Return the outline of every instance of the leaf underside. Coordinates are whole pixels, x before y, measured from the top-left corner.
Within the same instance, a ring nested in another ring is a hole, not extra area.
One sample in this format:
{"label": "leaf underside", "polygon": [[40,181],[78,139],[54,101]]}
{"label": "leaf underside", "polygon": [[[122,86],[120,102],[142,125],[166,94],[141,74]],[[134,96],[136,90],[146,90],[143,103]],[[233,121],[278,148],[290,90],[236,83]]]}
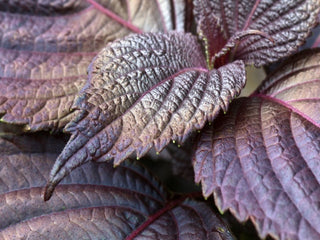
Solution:
{"label": "leaf underside", "polygon": [[261,35],[253,35],[240,41],[232,53],[234,59],[241,59],[247,64],[254,64],[257,66],[276,61],[283,57],[288,56],[296,50],[305,40],[310,33],[312,28],[316,25],[318,15],[320,8],[319,0],[301,0],[293,1],[261,0],[254,1],[248,0],[237,1],[229,0],[224,1],[216,0],[198,0],[195,2],[205,2],[209,1],[211,12],[218,18],[221,23],[226,39],[230,39],[244,31],[251,30],[257,30],[264,33],[268,38]]}
{"label": "leaf underside", "polygon": [[[75,98],[87,79],[87,68],[92,59],[107,43],[132,33],[127,28],[99,11],[85,1],[69,1],[48,1],[39,3],[38,1],[8,1],[0,2],[0,112],[1,120],[11,123],[26,125],[25,130],[58,130],[63,128],[76,114],[70,110]],[[162,1],[158,6],[157,1],[143,0],[125,3],[118,1],[108,1],[104,0],[98,2],[132,24],[139,27],[144,31],[165,31],[175,28],[183,30],[185,25],[185,3],[180,1],[174,4],[176,11],[171,14],[167,1]],[[158,20],[163,18],[163,22]]]}
{"label": "leaf underside", "polygon": [[46,198],[51,195],[55,185],[74,168],[90,160],[105,161],[114,159],[116,166],[135,151],[138,159],[154,146],[156,151],[160,151],[172,140],[182,143],[194,130],[202,128],[207,120],[212,121],[221,109],[226,110],[230,100],[237,96],[245,83],[245,73],[244,64],[240,61],[209,71],[205,68],[206,64],[196,38],[189,34],[172,32],[168,34],[151,34],[133,35],[125,39],[114,42],[99,53],[92,63],[89,69],[89,79],[84,89],[84,93],[77,101],[76,107],[80,109],[80,114],[65,129],[73,135],[51,171]]}
{"label": "leaf underside", "polygon": [[[7,239],[158,239],[233,239],[227,227],[214,213],[208,206],[201,202],[190,199],[178,201],[168,199],[167,194],[159,183],[142,167],[129,163],[124,164],[115,169],[111,164],[105,164],[89,163],[74,171],[57,187],[55,196],[48,202],[44,202],[42,198],[43,186],[46,182],[46,178],[57,154],[53,152],[41,152],[44,147],[40,142],[39,151],[27,152],[21,152],[18,147],[14,147],[15,141],[13,138],[12,150],[0,156],[0,210],[1,214],[0,223],[0,239]],[[2,153],[9,148],[10,143],[0,138],[0,149]],[[38,142],[29,137],[23,149],[28,149],[29,142]],[[55,138],[56,144],[60,143]]]}
{"label": "leaf underside", "polygon": [[217,206],[223,211],[229,209],[239,220],[243,221],[249,218],[253,221],[261,237],[265,238],[268,234],[278,239],[320,239],[320,211],[318,206],[320,197],[320,94],[320,50],[310,50],[299,54],[293,57],[267,78],[254,95],[248,98],[240,98],[233,102],[227,115],[218,118],[212,126],[208,126],[202,131],[193,160],[196,182],[201,182],[204,196],[214,195]]}

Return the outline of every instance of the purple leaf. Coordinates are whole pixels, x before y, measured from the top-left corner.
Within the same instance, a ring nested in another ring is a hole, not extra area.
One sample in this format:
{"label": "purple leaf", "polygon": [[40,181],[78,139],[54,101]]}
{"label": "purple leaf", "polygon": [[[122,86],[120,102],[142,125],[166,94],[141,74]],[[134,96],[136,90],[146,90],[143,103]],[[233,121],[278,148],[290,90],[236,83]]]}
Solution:
{"label": "purple leaf", "polygon": [[194,157],[195,180],[202,183],[203,195],[208,196],[214,193],[216,205],[223,211],[229,209],[239,220],[243,221],[249,218],[253,221],[261,237],[265,238],[268,234],[280,239],[320,239],[320,211],[318,205],[320,197],[320,103],[320,50],[308,50],[293,57],[266,79],[254,95],[249,98],[241,98],[233,102],[228,115],[219,117],[212,126],[207,126],[202,132]]}
{"label": "purple leaf", "polygon": [[85,1],[66,0],[60,1],[21,1],[18,2],[14,0],[0,0],[0,11],[21,14],[27,14],[39,16],[47,16],[49,15],[56,16],[75,13],[89,6]]}
{"label": "purple leaf", "polygon": [[85,70],[95,54],[93,53],[45,53],[39,52],[19,51],[0,49],[0,54],[2,57],[0,63],[0,113],[3,121],[20,124],[27,124],[26,129],[32,130],[47,129],[58,129],[63,127],[71,120],[74,113],[69,114],[74,99],[84,84],[87,77]]}
{"label": "purple leaf", "polygon": [[[235,35],[241,34],[242,31],[253,30],[263,32],[268,38],[262,35],[253,35],[238,42],[237,46],[231,51],[231,59],[240,59],[244,60],[246,64],[253,64],[260,66],[277,60],[283,57],[288,56],[298,48],[305,40],[310,33],[311,29],[315,26],[320,8],[318,0],[301,0],[293,1],[287,0],[283,1],[269,0],[259,0],[255,1],[247,0],[236,1],[230,0],[223,1],[217,0],[210,0],[210,8],[212,12],[221,22],[222,28],[227,39],[231,39]],[[196,5],[200,2],[207,2],[207,0],[196,0]],[[273,41],[268,40],[273,39]]]}
{"label": "purple leaf", "polygon": [[[210,69],[214,68],[215,62],[213,62],[214,55],[220,51],[224,47],[227,42],[227,37],[222,27],[221,23],[221,19],[217,18],[213,12],[208,1],[194,1],[194,13],[197,23],[197,27],[198,27],[197,31],[200,38],[203,42],[206,53],[207,60],[207,64]],[[223,65],[224,62],[218,65]]]}
{"label": "purple leaf", "polygon": [[245,69],[241,60],[210,71],[205,68],[205,61],[196,38],[189,34],[177,33],[173,32],[169,34],[151,34],[133,35],[122,40],[116,41],[101,51],[93,61],[89,69],[89,79],[83,91],[83,95],[77,100],[77,106],[81,111],[74,121],[67,125],[66,129],[72,136],[66,147],[57,160],[51,172],[45,199],[49,198],[58,182],[73,169],[89,160],[104,161],[113,159],[116,166],[135,151],[138,159],[154,146],[157,151],[161,151],[172,139],[181,142],[194,130],[202,128],[207,120],[212,121],[221,109],[226,110],[230,100],[237,95],[245,84]]}
{"label": "purple leaf", "polygon": [[[187,195],[177,199],[170,199],[160,184],[143,168],[137,165],[127,163],[115,168],[110,164],[89,163],[72,172],[57,188],[55,194],[49,202],[44,202],[42,198],[43,187],[50,168],[54,162],[56,154],[39,152],[27,153],[16,150],[0,156],[0,210],[1,214],[0,223],[0,239],[7,239],[107,239],[133,239],[134,237],[147,239],[233,239],[232,235],[224,222],[217,217],[210,207],[202,202],[190,199]],[[3,152],[8,146],[8,142],[0,139],[0,151]],[[28,149],[26,144],[23,148]],[[31,142],[35,141],[30,137]]]}
{"label": "purple leaf", "polygon": [[[69,112],[75,97],[83,86],[87,76],[87,67],[96,53],[109,42],[132,33],[120,23],[97,10],[85,1],[69,1],[49,1],[39,3],[35,1],[6,1],[0,5],[0,105],[0,117],[6,122],[25,125],[25,130],[58,130],[64,127],[74,116],[75,112]],[[169,1],[163,1],[158,5],[157,1],[131,1],[123,5],[118,1],[103,1],[99,2],[110,12],[145,31],[158,31],[170,29],[176,27],[183,31],[186,17],[186,7],[184,2],[176,1],[168,18],[168,12],[162,12]],[[166,19],[162,22],[158,20],[162,17]]]}

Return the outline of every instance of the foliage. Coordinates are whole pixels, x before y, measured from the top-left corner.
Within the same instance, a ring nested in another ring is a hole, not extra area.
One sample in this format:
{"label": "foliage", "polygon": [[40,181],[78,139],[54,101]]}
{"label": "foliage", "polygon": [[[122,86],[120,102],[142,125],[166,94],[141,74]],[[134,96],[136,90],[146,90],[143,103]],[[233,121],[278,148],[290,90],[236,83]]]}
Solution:
{"label": "foliage", "polygon": [[[194,181],[201,184],[203,197],[207,198],[213,195],[215,204],[221,212],[228,210],[240,221],[252,220],[261,238],[270,236],[276,239],[316,239],[320,237],[319,206],[320,190],[320,65],[319,36],[314,43],[315,48],[296,53],[319,21],[320,0],[256,0],[225,1],[211,0],[167,0],[111,1],[103,0],[39,2],[35,1],[7,1],[0,4],[0,55],[0,119],[8,124],[2,130],[0,171],[3,218],[0,233],[2,239],[34,238],[119,239],[232,239],[233,237],[225,223],[197,192],[180,194],[165,190],[152,173],[128,158],[135,158],[150,166],[147,161],[169,162],[177,177],[189,179],[192,165],[194,170]],[[236,98],[247,83],[246,65],[269,66],[273,62],[277,67],[250,97]],[[60,134],[50,136],[43,130]],[[68,134],[72,135],[66,144]]]}

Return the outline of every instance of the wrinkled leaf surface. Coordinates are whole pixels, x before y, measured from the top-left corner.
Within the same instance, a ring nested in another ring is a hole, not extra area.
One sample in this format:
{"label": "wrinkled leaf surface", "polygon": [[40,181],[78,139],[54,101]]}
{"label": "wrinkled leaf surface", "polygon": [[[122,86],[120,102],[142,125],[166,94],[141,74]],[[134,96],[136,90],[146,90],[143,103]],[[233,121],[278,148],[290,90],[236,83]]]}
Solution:
{"label": "wrinkled leaf surface", "polygon": [[212,127],[208,126],[203,130],[194,158],[195,182],[201,182],[204,196],[214,195],[217,206],[223,211],[229,208],[239,220],[243,221],[249,218],[254,222],[259,233],[263,239],[268,233],[278,239],[320,239],[320,212],[319,208],[320,190],[320,66],[320,50],[310,50],[297,55],[288,61],[270,76],[264,82],[252,97],[238,99],[232,103],[229,113],[225,116],[219,117]]}
{"label": "wrinkled leaf surface", "polygon": [[[43,202],[42,195],[47,176],[56,156],[55,150],[43,152],[43,146],[30,152],[21,152],[20,144],[16,145],[17,138],[9,142],[0,139],[0,149],[2,153],[6,150],[5,154],[1,154],[0,163],[0,239],[153,239],[234,239],[226,226],[213,212],[207,205],[198,201],[187,199],[170,200],[160,184],[142,167],[128,163],[115,168],[110,164],[103,164],[91,163],[84,165],[71,173],[56,190],[55,194],[49,202]],[[38,139],[29,139],[30,142],[37,143]],[[22,148],[27,150],[28,142]],[[6,151],[10,145],[10,151]]]}
{"label": "wrinkled leaf surface", "polygon": [[[86,1],[69,1],[0,1],[0,116],[6,122],[26,125],[25,129],[34,131],[45,129],[55,130],[63,128],[74,116],[74,112],[70,112],[73,101],[87,79],[87,67],[96,53],[109,42],[132,33],[129,29],[92,6]],[[104,7],[129,23],[138,27],[143,31],[165,31],[175,29],[184,30],[187,20],[186,13],[185,1],[175,1],[173,6],[167,1],[151,1],[147,0],[133,1],[105,1],[98,1]]]}
{"label": "wrinkled leaf surface", "polygon": [[[320,0],[301,0],[293,1],[287,0],[283,1],[271,0],[256,0],[258,1],[246,0],[237,1],[229,0],[224,1],[216,0],[210,0],[211,9],[215,16],[221,20],[221,24],[227,39],[231,39],[234,36],[244,31],[251,30],[258,30],[267,36],[255,35],[242,39],[234,49],[232,54],[234,59],[242,59],[248,64],[253,64],[260,66],[272,62],[289,55],[297,49],[305,40],[310,33],[311,29],[315,26],[320,7]],[[207,0],[196,0],[196,2],[207,2]]]}
{"label": "wrinkled leaf surface", "polygon": [[49,197],[55,186],[61,179],[73,169],[89,160],[105,161],[114,159],[114,163],[118,164],[135,152],[138,158],[142,156],[154,146],[157,151],[161,151],[172,139],[182,143],[195,129],[200,129],[204,126],[206,119],[212,121],[221,109],[226,110],[230,100],[237,96],[245,83],[245,71],[243,61],[237,61],[217,69],[207,70],[205,61],[196,38],[189,34],[172,32],[168,34],[150,34],[133,35],[127,38],[114,42],[100,52],[93,61],[89,69],[89,79],[84,88],[84,93],[77,101],[76,107],[82,110],[73,122],[67,125],[66,130],[72,133],[72,137],[58,159],[51,172],[46,196]]}

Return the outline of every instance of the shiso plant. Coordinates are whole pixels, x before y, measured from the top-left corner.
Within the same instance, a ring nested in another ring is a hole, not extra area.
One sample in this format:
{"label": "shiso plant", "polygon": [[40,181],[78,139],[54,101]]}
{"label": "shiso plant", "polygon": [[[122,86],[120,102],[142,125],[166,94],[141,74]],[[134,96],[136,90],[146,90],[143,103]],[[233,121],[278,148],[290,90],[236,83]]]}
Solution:
{"label": "shiso plant", "polygon": [[[304,50],[299,50],[319,22],[320,0],[126,0],[110,0],[0,1],[0,95],[1,133],[0,149],[2,153],[0,164],[0,239],[222,239],[247,238],[240,234],[233,234],[225,222],[233,216],[240,222],[251,220],[260,238],[289,239],[320,239],[320,49],[320,36]],[[252,66],[264,68],[268,76],[250,96],[238,97],[245,85],[257,80],[246,77],[246,67]],[[178,179],[185,179],[183,186],[186,192],[177,192],[159,181],[159,171],[145,170],[155,164]],[[221,219],[226,211],[232,214],[226,219]]]}

